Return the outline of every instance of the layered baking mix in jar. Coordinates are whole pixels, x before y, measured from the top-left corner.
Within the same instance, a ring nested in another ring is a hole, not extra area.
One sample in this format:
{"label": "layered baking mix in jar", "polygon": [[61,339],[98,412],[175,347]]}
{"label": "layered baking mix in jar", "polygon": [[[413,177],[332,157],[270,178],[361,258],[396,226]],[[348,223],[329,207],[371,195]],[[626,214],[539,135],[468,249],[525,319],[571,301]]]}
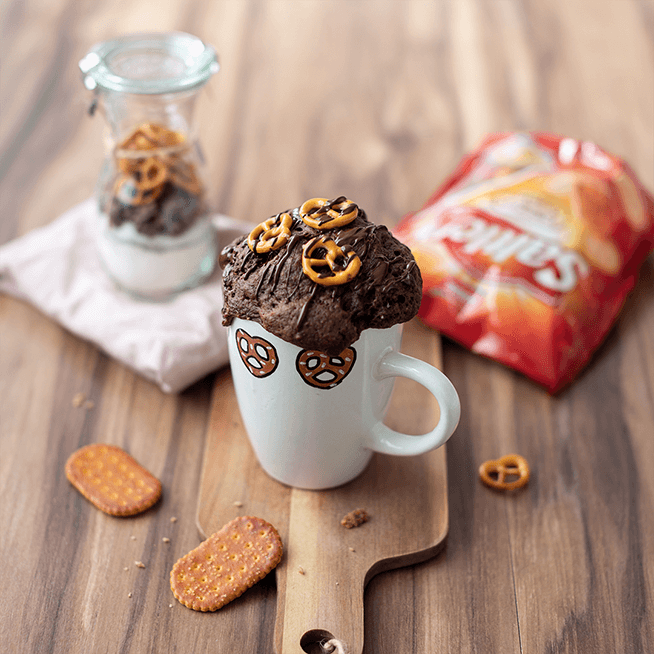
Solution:
{"label": "layered baking mix in jar", "polygon": [[219,67],[215,50],[194,36],[182,33],[133,35],[97,44],[79,61],[86,87],[96,94],[94,103],[105,115],[109,129],[105,160],[98,184],[100,222],[97,234],[98,251],[105,270],[120,288],[141,299],[165,300],[204,281],[213,271],[216,261],[216,244],[207,203],[202,154],[195,130],[193,116],[198,93]]}

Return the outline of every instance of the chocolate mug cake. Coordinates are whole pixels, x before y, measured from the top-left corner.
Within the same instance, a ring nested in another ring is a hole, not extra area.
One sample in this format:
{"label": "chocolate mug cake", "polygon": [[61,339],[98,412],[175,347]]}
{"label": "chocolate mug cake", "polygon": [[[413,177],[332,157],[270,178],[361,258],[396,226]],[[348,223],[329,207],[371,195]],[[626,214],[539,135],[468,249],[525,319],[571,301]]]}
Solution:
{"label": "chocolate mug cake", "polygon": [[395,238],[386,227],[369,222],[365,212],[354,203],[342,196],[332,200],[317,198],[309,200],[299,207],[281,212],[258,225],[249,235],[239,238],[224,249],[220,256],[224,285],[223,323],[228,326],[235,317],[257,322],[273,334],[304,349],[314,349],[335,357],[356,341],[364,329],[383,329],[410,320],[418,311],[421,299],[422,283],[420,272],[409,249]]}

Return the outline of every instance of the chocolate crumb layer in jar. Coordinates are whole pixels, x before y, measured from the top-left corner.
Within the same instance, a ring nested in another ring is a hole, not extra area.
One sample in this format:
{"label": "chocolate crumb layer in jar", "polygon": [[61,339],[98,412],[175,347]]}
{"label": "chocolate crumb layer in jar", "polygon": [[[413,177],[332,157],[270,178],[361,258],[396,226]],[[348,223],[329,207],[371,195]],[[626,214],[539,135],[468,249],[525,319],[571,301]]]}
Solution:
{"label": "chocolate crumb layer in jar", "polygon": [[97,231],[98,252],[105,271],[121,289],[140,299],[167,301],[181,291],[198,285],[212,273],[217,257],[215,235],[211,223],[203,177],[203,161],[193,122],[194,108],[198,93],[218,68],[215,50],[192,35],[174,32],[161,34],[138,34],[96,44],[80,62],[86,87],[95,93],[94,105],[104,114],[110,129],[105,160],[98,184],[99,227]]}
{"label": "chocolate crumb layer in jar", "polygon": [[228,325],[235,318],[254,320],[275,335],[302,348],[313,349],[336,356],[356,341],[363,330],[371,328],[382,329],[408,321],[417,314],[421,301],[422,281],[419,269],[408,247],[399,242],[386,227],[369,222],[364,211],[344,197],[332,199],[315,198],[294,209],[289,209],[264,221],[249,234],[237,239],[225,248],[220,255],[224,286],[223,324]]}

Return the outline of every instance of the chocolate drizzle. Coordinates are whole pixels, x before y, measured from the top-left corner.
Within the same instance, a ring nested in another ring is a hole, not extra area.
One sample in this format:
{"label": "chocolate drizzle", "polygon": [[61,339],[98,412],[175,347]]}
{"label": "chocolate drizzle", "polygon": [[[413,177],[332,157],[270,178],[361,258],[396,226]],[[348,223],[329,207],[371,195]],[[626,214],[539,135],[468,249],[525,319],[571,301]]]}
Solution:
{"label": "chocolate drizzle", "polygon": [[297,319],[296,326],[296,331],[299,331],[303,323],[306,316],[309,305],[315,295],[320,285],[314,284],[310,294],[306,301],[303,305]]}
{"label": "chocolate drizzle", "polygon": [[273,285],[271,291],[272,292],[276,287],[282,272],[284,266],[292,253],[294,248],[301,242],[301,236],[298,234],[293,234],[289,240],[286,249],[278,259],[273,266]]}

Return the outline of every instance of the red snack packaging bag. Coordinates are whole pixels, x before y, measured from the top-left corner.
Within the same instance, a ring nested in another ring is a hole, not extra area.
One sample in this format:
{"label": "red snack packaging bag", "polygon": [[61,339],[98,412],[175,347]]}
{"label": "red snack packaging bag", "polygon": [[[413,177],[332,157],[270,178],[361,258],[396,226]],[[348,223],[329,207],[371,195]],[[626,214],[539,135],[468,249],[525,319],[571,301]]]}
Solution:
{"label": "red snack packaging bag", "polygon": [[423,276],[423,298],[419,315],[424,322],[475,352],[498,361],[525,374],[555,393],[575,378],[607,334],[636,281],[639,268],[654,245],[654,201],[625,162],[591,143],[545,133],[505,133],[489,135],[477,149],[465,157],[451,176],[418,212],[405,216],[393,233],[411,248]]}

